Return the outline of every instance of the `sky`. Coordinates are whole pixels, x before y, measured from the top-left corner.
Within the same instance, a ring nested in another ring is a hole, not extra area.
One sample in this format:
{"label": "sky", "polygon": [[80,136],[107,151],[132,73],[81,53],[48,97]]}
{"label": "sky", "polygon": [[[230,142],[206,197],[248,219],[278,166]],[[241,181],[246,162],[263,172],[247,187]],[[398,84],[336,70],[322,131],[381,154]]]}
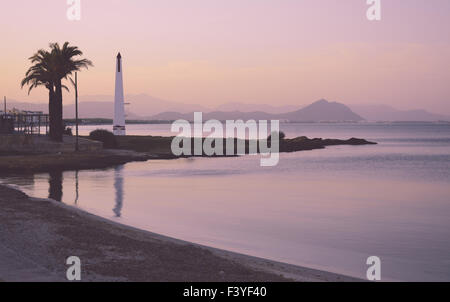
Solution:
{"label": "sky", "polygon": [[[20,82],[29,66],[27,59],[38,49],[47,47],[50,42],[70,42],[80,48],[96,66],[79,74],[80,95],[113,95],[114,88],[115,57],[120,50],[123,58],[125,94],[146,94],[163,99],[189,104],[213,106],[229,102],[302,106],[322,98],[349,104],[386,104],[401,109],[424,108],[437,113],[450,114],[450,0],[381,0],[381,21],[367,21],[366,12],[369,7],[365,0],[91,0],[81,0],[81,21],[69,21],[66,16],[68,7],[66,0],[1,0],[0,5],[0,67],[0,96],[27,102],[46,102],[47,94],[44,88],[37,89],[28,96],[27,89],[20,89]],[[73,96],[65,94],[65,102],[73,103]]]}

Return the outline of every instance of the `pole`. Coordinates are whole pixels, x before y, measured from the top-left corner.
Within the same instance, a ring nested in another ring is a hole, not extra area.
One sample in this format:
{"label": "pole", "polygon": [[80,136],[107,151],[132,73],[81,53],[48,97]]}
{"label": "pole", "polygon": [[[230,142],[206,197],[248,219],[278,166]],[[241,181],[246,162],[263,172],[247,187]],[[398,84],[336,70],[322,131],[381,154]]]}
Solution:
{"label": "pole", "polygon": [[7,113],[6,110],[7,109],[6,102],[6,96],[4,96],[4,113],[5,117]]}
{"label": "pole", "polygon": [[76,101],[75,99],[76,107],[75,105],[76,117],[76,144],[75,149],[78,153],[79,149],[79,130],[78,109],[78,89],[77,76],[77,72],[75,72],[75,95]]}

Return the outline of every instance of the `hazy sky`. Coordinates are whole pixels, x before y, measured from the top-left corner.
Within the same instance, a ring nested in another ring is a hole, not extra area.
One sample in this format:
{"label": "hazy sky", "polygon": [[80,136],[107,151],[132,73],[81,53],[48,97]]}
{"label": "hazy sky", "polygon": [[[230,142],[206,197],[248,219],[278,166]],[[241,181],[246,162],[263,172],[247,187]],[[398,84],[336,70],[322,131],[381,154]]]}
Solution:
{"label": "hazy sky", "polygon": [[[122,52],[124,63],[125,89],[127,94],[144,93],[161,98],[186,103],[195,103],[211,106],[227,102],[236,102],[303,105],[322,98],[348,103],[381,103],[400,108],[427,108],[434,112],[450,114],[450,0],[382,0],[382,21],[370,22],[366,19],[367,0],[88,0],[82,0],[82,21],[72,22],[66,19],[67,0],[1,0],[0,5],[0,67],[0,95],[24,101],[46,101],[46,89],[38,89],[28,97],[26,91],[20,89],[20,81],[29,65],[27,60],[37,49],[47,47],[47,43],[69,41],[80,47],[96,66],[80,75],[80,93],[84,95],[103,94],[112,95],[114,90],[115,57],[118,51]],[[72,97],[66,97],[66,103],[74,102]]]}

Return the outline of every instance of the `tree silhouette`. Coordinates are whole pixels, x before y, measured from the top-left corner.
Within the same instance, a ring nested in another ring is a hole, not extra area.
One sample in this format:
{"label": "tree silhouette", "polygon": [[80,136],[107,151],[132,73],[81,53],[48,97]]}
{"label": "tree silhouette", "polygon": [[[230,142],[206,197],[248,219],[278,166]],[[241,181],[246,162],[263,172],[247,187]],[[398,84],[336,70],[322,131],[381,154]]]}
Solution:
{"label": "tree silhouette", "polygon": [[65,42],[61,48],[58,43],[54,43],[50,44],[52,56],[55,61],[55,100],[56,98],[55,107],[55,114],[57,125],[54,125],[58,131],[57,135],[57,139],[62,141],[62,137],[64,128],[63,121],[63,102],[62,89],[65,87],[62,84],[62,80],[66,79],[75,72],[93,65],[91,61],[87,59],[74,59],[84,54],[78,47],[69,45],[69,42]]}
{"label": "tree silhouette", "polygon": [[49,96],[50,136],[52,140],[58,141],[62,141],[64,128],[63,121],[63,102],[62,89],[69,90],[66,86],[62,84],[63,80],[68,78],[74,72],[92,66],[92,62],[86,59],[74,59],[84,54],[75,46],[70,46],[67,41],[61,48],[58,43],[50,43],[50,51],[41,49],[29,59],[33,65],[27,71],[25,77],[21,83],[22,89],[25,85],[29,86],[28,94],[34,89],[41,86],[46,87],[49,91]]}

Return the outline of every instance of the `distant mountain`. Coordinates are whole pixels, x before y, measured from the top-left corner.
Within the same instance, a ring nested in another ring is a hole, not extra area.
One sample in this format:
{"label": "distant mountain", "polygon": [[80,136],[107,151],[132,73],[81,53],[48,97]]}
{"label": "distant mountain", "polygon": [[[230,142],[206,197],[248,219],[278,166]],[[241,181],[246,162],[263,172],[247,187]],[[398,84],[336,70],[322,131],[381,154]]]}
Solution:
{"label": "distant mountain", "polygon": [[[81,102],[79,108],[79,114],[80,118],[113,118],[113,102]],[[20,102],[13,100],[9,100],[7,103],[7,108],[9,109],[16,108],[21,110],[32,111],[40,111],[48,115],[48,104],[44,103],[32,103]],[[75,118],[75,104],[70,104],[63,106],[63,114],[64,118]],[[127,112],[127,119],[137,119],[140,117],[130,112]]]}
{"label": "distant mountain", "polygon": [[[79,118],[103,118],[110,119],[114,117],[114,111],[113,102],[80,102],[79,107]],[[63,114],[64,118],[75,118],[75,104],[71,104],[63,106]],[[140,119],[141,117],[131,112],[126,107],[126,119]]]}
{"label": "distant mountain", "polygon": [[[203,120],[213,120],[213,119],[221,121],[228,120],[265,120],[270,119],[275,117],[276,115],[263,112],[244,112],[236,111],[230,112],[218,111],[209,112],[203,113]],[[171,112],[164,112],[150,117],[151,120],[170,121],[182,119],[182,120],[193,121],[194,117],[194,112],[187,113]]]}
{"label": "distant mountain", "polygon": [[443,121],[450,121],[450,117],[444,115],[431,113],[425,110],[399,110],[387,105],[352,105],[351,108],[366,119],[370,121],[416,121],[430,122]]}
{"label": "distant mountain", "polygon": [[282,119],[294,122],[309,121],[363,121],[364,118],[353,112],[350,108],[343,104],[335,102],[330,102],[326,100],[322,99],[302,109],[292,112],[284,114],[279,115],[279,119]]}
{"label": "distant mountain", "polygon": [[[307,121],[360,121],[365,119],[371,121],[423,121],[427,122],[440,121],[450,121],[450,116],[431,113],[425,110],[399,110],[387,105],[352,105],[350,108],[343,104],[321,100],[299,110],[293,106],[276,106],[261,104],[227,103],[213,109],[205,106],[179,103],[160,99],[144,94],[125,96],[126,102],[131,104],[126,106],[127,118],[139,120],[175,120],[180,119],[193,120],[193,112],[204,112],[204,119],[233,120],[241,119],[245,120],[256,119],[276,119],[302,122]],[[80,96],[79,112],[81,118],[113,118],[113,96],[101,95],[92,95],[90,96]],[[32,103],[8,100],[7,105],[9,109],[14,107],[23,110],[48,112],[48,104],[44,102],[38,103]],[[75,104],[66,104],[64,108],[64,118],[71,118],[75,116]]]}
{"label": "distant mountain", "polygon": [[[204,106],[193,104],[186,104],[160,99],[144,94],[139,94],[135,95],[125,95],[125,102],[130,104],[126,106],[127,119],[139,119],[146,120],[150,119],[159,120],[166,120],[189,119],[193,118],[193,112],[205,112],[204,119],[219,119],[217,120],[238,119],[279,119],[297,121],[344,120],[360,120],[360,118],[351,113],[345,106],[337,103],[330,103],[324,100],[317,102],[306,108],[295,111],[298,107],[290,105],[284,106],[277,106],[262,104],[247,104],[235,102],[221,105],[216,108],[209,108]],[[107,95],[85,95],[79,97],[79,116],[82,118],[113,118],[113,96]],[[37,104],[13,101],[8,101],[8,108],[15,107],[24,110],[48,112],[48,106],[45,102]],[[74,118],[75,114],[75,105],[72,103],[65,103],[64,108],[64,118]]]}
{"label": "distant mountain", "polygon": [[237,111],[244,112],[253,112],[257,111],[264,112],[272,114],[280,114],[284,113],[291,112],[298,109],[298,106],[289,105],[281,106],[275,106],[264,104],[248,104],[235,102],[231,102],[216,107],[214,111],[229,112]]}
{"label": "distant mountain", "polygon": [[[7,110],[10,110],[14,108],[21,110],[30,111],[40,111],[46,113],[48,113],[48,104],[46,103],[32,103],[22,102],[15,100],[10,99],[8,100],[7,101]],[[3,110],[3,101],[0,109]]]}
{"label": "distant mountain", "polygon": [[[203,111],[201,112],[211,111],[211,109],[204,106],[193,104],[186,104],[160,99],[144,94],[138,94],[134,95],[125,95],[125,102],[130,104],[125,107],[130,116],[145,118],[163,112],[169,111],[185,113],[196,111]],[[113,96],[97,95],[89,95],[87,96],[80,96],[80,108],[84,106],[90,107],[89,114],[105,114],[103,110],[95,110],[95,105],[99,105],[99,103],[107,103],[99,106],[103,107],[104,106],[109,106],[109,119],[113,116],[113,107],[114,98]]]}
{"label": "distant mountain", "polygon": [[201,105],[195,104],[187,104],[171,101],[161,99],[157,98],[144,94],[137,95],[128,95],[125,100],[130,103],[129,110],[136,113],[141,116],[152,116],[152,115],[167,111],[174,111],[182,113],[186,113],[196,111],[204,112],[211,111],[211,109],[207,107]]}
{"label": "distant mountain", "polygon": [[[126,106],[127,119],[146,119],[147,117],[167,111],[174,111],[182,113],[186,113],[196,111],[206,112],[212,109],[199,105],[186,104],[164,100],[144,94],[136,95],[125,95],[125,101],[130,104]],[[114,114],[114,97],[106,95],[86,95],[79,97],[79,116],[82,118],[113,118]],[[7,106],[10,109],[14,107],[22,110],[37,111],[42,111],[48,113],[48,103],[33,103],[21,102],[14,100],[8,100]],[[73,103],[65,102],[63,114],[65,118],[74,118],[75,114],[75,106]]]}
{"label": "distant mountain", "polygon": [[[240,119],[244,120],[248,120],[252,119],[257,120],[266,120],[273,119],[284,120],[293,122],[318,121],[361,121],[365,119],[353,112],[346,106],[342,104],[334,102],[329,102],[325,100],[320,100],[302,109],[291,112],[279,114],[272,114],[260,111],[249,112],[233,111],[232,112],[216,111],[205,113],[203,117],[206,120],[215,119],[223,121],[224,120],[236,120]],[[194,116],[193,112],[187,114],[183,114],[176,112],[166,112],[150,117],[154,120],[175,120],[182,119],[191,121]]]}

